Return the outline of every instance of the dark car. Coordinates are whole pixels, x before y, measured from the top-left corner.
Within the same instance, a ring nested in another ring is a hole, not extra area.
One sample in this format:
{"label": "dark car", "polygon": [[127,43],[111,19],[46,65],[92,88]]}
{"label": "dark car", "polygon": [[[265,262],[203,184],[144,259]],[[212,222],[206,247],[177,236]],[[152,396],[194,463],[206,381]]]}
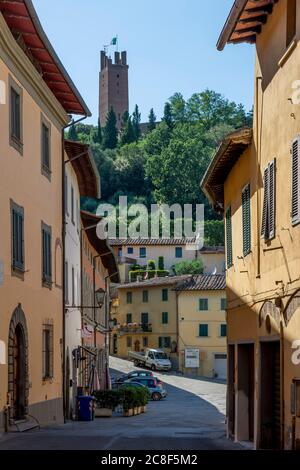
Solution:
{"label": "dark car", "polygon": [[133,371],[116,379],[116,382],[121,383],[134,378],[139,377],[153,377],[153,372],[149,371]]}
{"label": "dark car", "polygon": [[119,390],[129,385],[133,387],[141,388],[145,388],[147,386],[143,384],[138,382],[132,381],[129,382],[116,382],[112,383],[112,389],[115,390]]}
{"label": "dark car", "polygon": [[165,388],[163,387],[162,383],[158,383],[158,380],[154,377],[136,377],[126,381],[125,383],[131,385],[132,382],[143,384],[141,385],[147,386],[150,392],[152,400],[157,401],[158,401],[167,396],[167,392]]}

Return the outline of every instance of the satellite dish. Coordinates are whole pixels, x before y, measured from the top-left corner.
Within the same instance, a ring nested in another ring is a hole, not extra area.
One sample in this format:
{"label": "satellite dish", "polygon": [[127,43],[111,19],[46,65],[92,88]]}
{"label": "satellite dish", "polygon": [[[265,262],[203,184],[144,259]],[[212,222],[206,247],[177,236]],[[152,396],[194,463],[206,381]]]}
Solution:
{"label": "satellite dish", "polygon": [[217,273],[217,268],[216,266],[213,270],[212,275],[216,275]]}

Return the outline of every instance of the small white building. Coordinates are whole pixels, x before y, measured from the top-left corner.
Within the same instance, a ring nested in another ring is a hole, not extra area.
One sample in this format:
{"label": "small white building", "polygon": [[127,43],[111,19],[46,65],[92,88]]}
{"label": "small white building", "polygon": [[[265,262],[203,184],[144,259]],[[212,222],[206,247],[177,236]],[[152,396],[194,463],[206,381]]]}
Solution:
{"label": "small white building", "polygon": [[150,260],[155,261],[156,269],[159,269],[159,259],[163,258],[164,269],[173,274],[172,267],[178,263],[186,260],[191,261],[198,259],[202,261],[204,274],[223,274],[225,271],[225,251],[223,246],[217,247],[204,247],[199,250],[191,249],[194,245],[189,239],[183,238],[178,239],[174,238],[166,239],[148,239],[138,238],[136,239],[110,239],[110,245],[113,249],[118,260],[122,281],[126,282],[129,281],[129,272],[133,264],[137,264],[141,266],[146,266]]}
{"label": "small white building", "polygon": [[66,372],[65,376],[66,384],[66,404],[67,414],[71,416],[74,409],[76,391],[72,384],[74,382],[73,371],[73,351],[82,345],[82,318],[81,307],[82,301],[81,274],[82,270],[81,263],[81,244],[82,236],[80,206],[80,196],[88,196],[96,198],[100,198],[100,179],[99,174],[94,162],[92,154],[88,145],[77,142],[65,141],[65,336]]}

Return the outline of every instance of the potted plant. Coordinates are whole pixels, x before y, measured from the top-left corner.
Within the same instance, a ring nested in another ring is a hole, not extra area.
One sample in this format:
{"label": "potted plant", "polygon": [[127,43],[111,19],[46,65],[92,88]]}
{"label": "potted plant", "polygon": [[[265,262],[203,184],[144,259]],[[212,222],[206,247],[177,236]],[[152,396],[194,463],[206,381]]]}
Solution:
{"label": "potted plant", "polygon": [[95,391],[93,395],[94,395],[96,404],[95,411],[95,417],[111,417],[114,409],[119,405],[120,401],[120,392],[117,390],[101,390],[99,391]]}
{"label": "potted plant", "polygon": [[148,389],[149,388],[144,388],[140,390],[141,394],[141,411],[142,413],[146,413],[147,409],[147,405],[150,399],[150,393]]}
{"label": "potted plant", "polygon": [[123,397],[122,401],[123,405],[123,416],[127,417],[132,416],[134,415],[134,411],[136,400],[136,389],[133,387],[128,386],[122,388]]}

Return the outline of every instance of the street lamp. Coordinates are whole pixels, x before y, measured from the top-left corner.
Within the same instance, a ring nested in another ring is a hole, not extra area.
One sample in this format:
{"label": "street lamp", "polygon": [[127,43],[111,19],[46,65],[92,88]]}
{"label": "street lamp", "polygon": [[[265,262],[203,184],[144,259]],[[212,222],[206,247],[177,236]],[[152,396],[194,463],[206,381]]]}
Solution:
{"label": "street lamp", "polygon": [[106,294],[105,290],[101,288],[99,288],[99,289],[95,291],[95,299],[100,309],[104,305]]}

